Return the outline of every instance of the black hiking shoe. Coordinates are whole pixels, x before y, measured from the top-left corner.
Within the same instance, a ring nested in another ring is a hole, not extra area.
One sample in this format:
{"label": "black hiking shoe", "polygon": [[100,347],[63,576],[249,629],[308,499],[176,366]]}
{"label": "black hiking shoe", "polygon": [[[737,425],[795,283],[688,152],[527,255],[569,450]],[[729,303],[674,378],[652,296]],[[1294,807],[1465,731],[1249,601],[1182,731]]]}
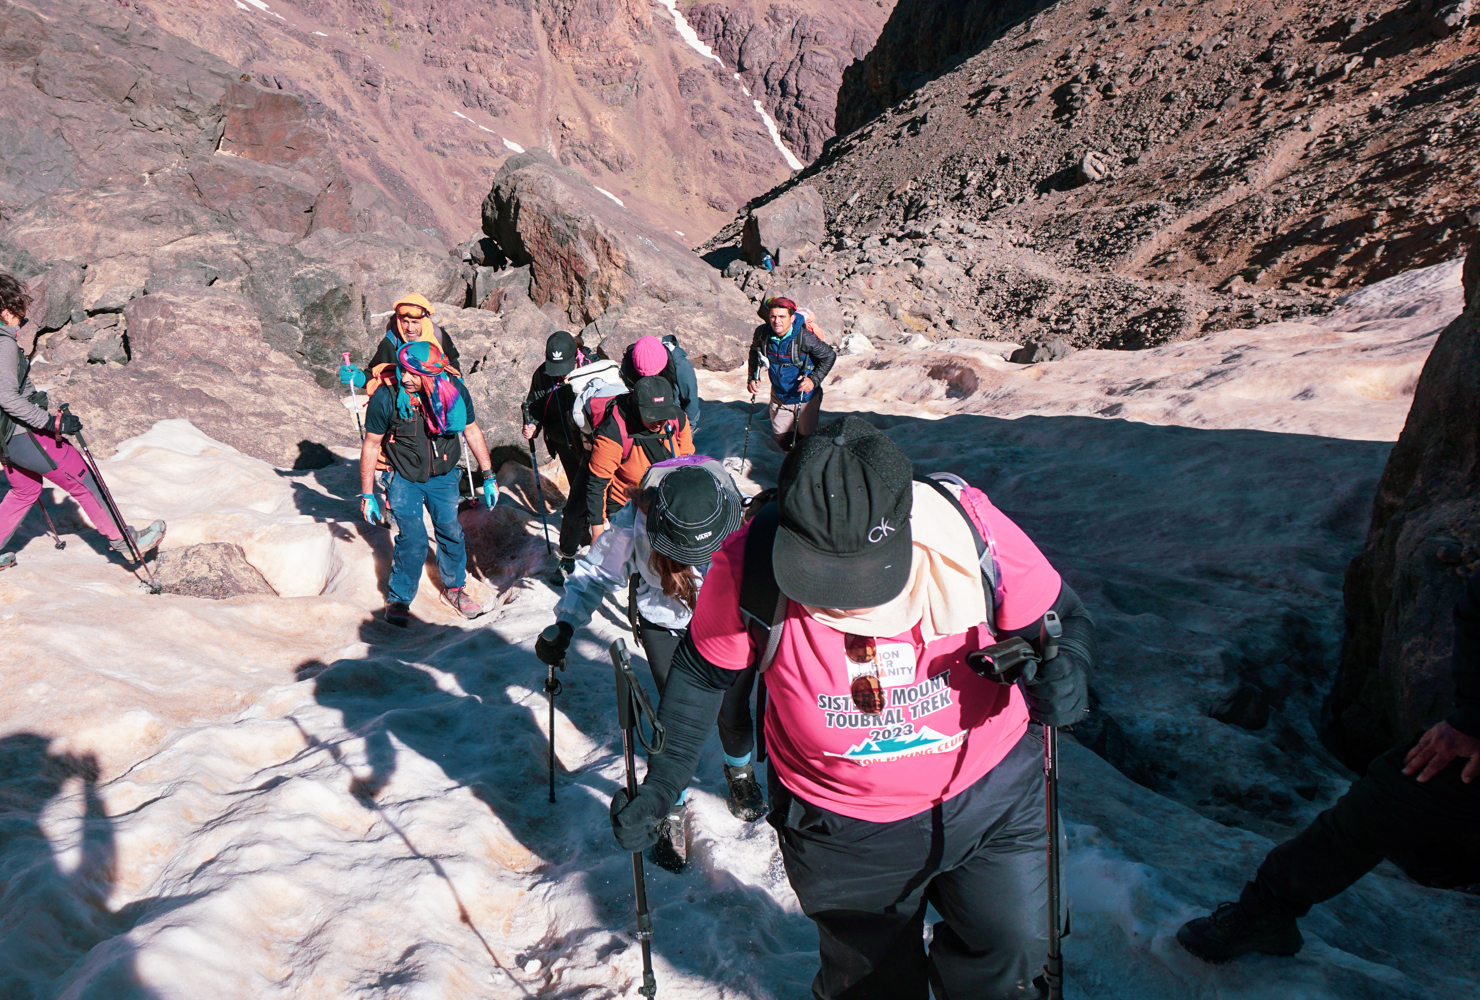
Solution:
{"label": "black hiking shoe", "polygon": [[575,557],[562,557],[559,561],[559,568],[563,575],[568,576],[574,572],[575,566]]}
{"label": "black hiking shoe", "polygon": [[724,766],[724,772],[729,788],[728,807],[731,814],[747,822],[752,822],[765,816],[769,810],[761,789],[755,777],[753,765],[748,763],[740,767]]}
{"label": "black hiking shoe", "polygon": [[686,865],[688,853],[688,809],[685,803],[676,803],[658,824],[659,840],[649,849],[649,858],[653,864],[676,874],[681,873]]}
{"label": "black hiking shoe", "polygon": [[403,628],[407,627],[409,620],[409,605],[399,602],[388,602],[384,613],[385,621],[392,625]]}
{"label": "black hiking shoe", "polygon": [[1279,956],[1293,956],[1303,948],[1303,938],[1293,917],[1261,915],[1242,902],[1224,902],[1210,915],[1189,921],[1178,930],[1176,938],[1188,952],[1211,963],[1223,963],[1252,951]]}

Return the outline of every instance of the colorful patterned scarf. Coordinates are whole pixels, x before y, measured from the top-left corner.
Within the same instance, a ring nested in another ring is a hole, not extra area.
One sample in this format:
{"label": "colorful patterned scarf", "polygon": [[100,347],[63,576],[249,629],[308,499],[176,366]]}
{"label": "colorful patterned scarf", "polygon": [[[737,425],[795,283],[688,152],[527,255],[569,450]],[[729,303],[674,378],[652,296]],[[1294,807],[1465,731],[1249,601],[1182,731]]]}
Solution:
{"label": "colorful patterned scarf", "polygon": [[[421,408],[431,434],[438,435],[460,432],[467,422],[457,378],[460,374],[448,364],[440,347],[429,341],[416,341],[402,346],[397,355],[399,368],[422,376],[430,381],[430,390],[424,380],[421,398]],[[402,420],[411,419],[413,406],[409,395],[398,379],[397,411]]]}

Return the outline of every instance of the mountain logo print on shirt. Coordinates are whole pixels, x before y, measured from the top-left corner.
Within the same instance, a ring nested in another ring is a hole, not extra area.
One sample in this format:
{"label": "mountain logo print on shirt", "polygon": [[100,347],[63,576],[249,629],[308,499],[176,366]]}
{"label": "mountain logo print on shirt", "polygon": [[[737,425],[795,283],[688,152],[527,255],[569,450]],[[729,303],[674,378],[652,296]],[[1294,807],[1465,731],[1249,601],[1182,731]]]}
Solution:
{"label": "mountain logo print on shirt", "polygon": [[870,739],[849,748],[845,754],[825,752],[827,756],[842,758],[865,764],[897,760],[919,755],[946,752],[960,746],[964,739],[964,732],[948,737],[926,726],[915,732],[883,739]]}

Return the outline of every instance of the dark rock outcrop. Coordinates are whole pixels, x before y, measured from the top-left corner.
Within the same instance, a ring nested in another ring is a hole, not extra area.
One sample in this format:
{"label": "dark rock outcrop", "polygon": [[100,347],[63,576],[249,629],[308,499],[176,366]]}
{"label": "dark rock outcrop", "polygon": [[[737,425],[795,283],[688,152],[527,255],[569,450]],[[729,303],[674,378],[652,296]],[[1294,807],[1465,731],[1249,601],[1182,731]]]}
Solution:
{"label": "dark rock outcrop", "polygon": [[586,328],[587,347],[596,347],[591,334],[599,334],[601,351],[611,357],[642,333],[675,332],[696,364],[727,368],[739,364],[748,341],[750,302],[693,252],[613,201],[580,175],[560,165],[542,149],[511,157],[498,172],[483,208],[484,231],[498,242],[516,265],[531,267],[530,296],[537,307],[554,307],[575,325]]}
{"label": "dark rock outcrop", "polygon": [[248,562],[242,549],[233,543],[216,542],[196,544],[177,549],[167,549],[161,552],[156,567],[157,581],[165,593],[216,600],[249,595],[277,596],[259,571]]}
{"label": "dark rock outcrop", "polygon": [[1332,702],[1333,718],[1327,738],[1351,765],[1361,767],[1373,756],[1447,714],[1451,706],[1452,609],[1467,575],[1480,569],[1480,286],[1480,244],[1477,240],[1466,261],[1466,311],[1441,333],[1423,369],[1405,427],[1389,458],[1379,485],[1366,545],[1347,571],[1345,599],[1350,629]]}
{"label": "dark rock outcrop", "polygon": [[826,238],[826,220],[822,198],[813,187],[801,183],[770,201],[753,209],[746,218],[741,237],[741,250],[752,265],[761,265],[764,254],[770,254],[777,263],[787,263],[807,250],[819,246]]}

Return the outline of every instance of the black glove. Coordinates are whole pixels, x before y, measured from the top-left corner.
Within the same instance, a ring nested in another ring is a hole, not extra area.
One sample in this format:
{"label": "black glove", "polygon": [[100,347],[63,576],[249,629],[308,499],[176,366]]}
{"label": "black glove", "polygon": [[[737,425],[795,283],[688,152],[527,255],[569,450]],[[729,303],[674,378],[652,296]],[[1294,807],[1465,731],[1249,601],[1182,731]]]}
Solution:
{"label": "black glove", "polygon": [[655,844],[659,838],[658,822],[666,816],[672,800],[664,789],[648,785],[640,785],[635,800],[629,800],[626,788],[621,788],[614,794],[610,808],[610,816],[615,838],[623,849],[631,853],[640,852]]}
{"label": "black glove", "polygon": [[75,435],[83,429],[83,422],[69,411],[60,415],[57,419],[57,429],[64,435]]}
{"label": "black glove", "polygon": [[1039,664],[1031,680],[1024,678],[1020,683],[1032,721],[1045,726],[1068,726],[1081,719],[1088,709],[1088,673],[1075,657],[1061,650],[1058,656]]}
{"label": "black glove", "polygon": [[536,641],[535,652],[538,659],[544,664],[553,666],[561,662],[573,636],[574,628],[569,622],[558,621],[542,632]]}

